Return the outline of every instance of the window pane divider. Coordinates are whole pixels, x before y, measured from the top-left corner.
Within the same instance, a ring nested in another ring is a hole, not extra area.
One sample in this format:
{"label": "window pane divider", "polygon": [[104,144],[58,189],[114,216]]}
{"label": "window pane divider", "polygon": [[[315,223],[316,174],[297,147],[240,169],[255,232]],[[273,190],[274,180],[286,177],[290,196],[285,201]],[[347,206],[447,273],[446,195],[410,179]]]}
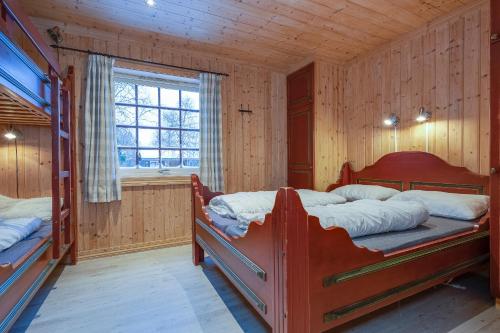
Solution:
{"label": "window pane divider", "polygon": [[[135,114],[135,125],[123,124],[117,124],[116,128],[130,129],[135,130],[135,146],[118,146],[119,151],[125,151],[134,152],[135,158],[135,168],[148,168],[141,165],[141,161],[145,158],[139,156],[140,151],[158,151],[158,158],[152,158],[149,162],[158,164],[159,168],[170,167],[162,164],[163,160],[167,161],[171,158],[166,157],[162,158],[162,152],[175,152],[179,154],[179,159],[174,155],[173,160],[179,162],[179,166],[173,166],[173,168],[191,168],[194,166],[184,165],[185,161],[183,154],[185,152],[198,152],[198,158],[186,156],[186,160],[192,161],[197,159],[199,164],[199,142],[197,147],[183,147],[183,132],[190,133],[200,133],[200,128],[189,128],[183,127],[183,118],[185,122],[187,113],[200,113],[199,109],[182,108],[183,90],[177,90],[178,107],[171,107],[161,106],[162,102],[161,93],[161,87],[156,87],[157,99],[158,105],[151,105],[139,104],[139,84],[135,83],[133,91],[134,93],[134,103],[115,102],[115,106],[120,107],[125,107],[134,108]],[[158,126],[139,125],[139,108],[154,110],[158,111]],[[155,130],[157,134],[158,145],[153,147],[143,147],[139,145],[139,133],[140,129]],[[170,131],[178,133],[179,139],[179,147],[162,147],[162,135],[163,131]],[[163,114],[162,110],[173,111],[178,112],[178,119],[179,127],[163,127]],[[158,168],[148,167],[152,169]]]}

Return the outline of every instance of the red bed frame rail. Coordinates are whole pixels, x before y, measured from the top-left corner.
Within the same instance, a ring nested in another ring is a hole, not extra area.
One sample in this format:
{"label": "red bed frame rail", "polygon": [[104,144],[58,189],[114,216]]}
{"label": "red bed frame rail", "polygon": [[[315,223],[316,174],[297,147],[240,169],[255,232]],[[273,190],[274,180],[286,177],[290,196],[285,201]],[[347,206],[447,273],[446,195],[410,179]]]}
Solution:
{"label": "red bed frame rail", "polygon": [[[264,223],[252,222],[245,236],[240,238],[230,238],[215,227],[204,208],[213,197],[219,194],[211,192],[193,175],[193,263],[197,265],[204,260],[205,251],[275,332],[323,332],[469,271],[473,270],[487,262],[489,255],[489,215],[484,216],[472,230],[453,235],[387,254],[380,251],[357,246],[344,229],[335,227],[326,229],[322,228],[317,217],[307,215],[296,191],[291,188],[281,188],[278,192],[272,213],[266,215]],[[328,188],[338,187],[342,184],[362,183],[395,184],[404,188],[429,188],[462,193],[484,193],[488,191],[488,177],[474,174],[464,168],[453,167],[430,153],[391,153],[363,170],[355,173],[346,165],[340,180]],[[395,170],[404,165],[402,170]]]}

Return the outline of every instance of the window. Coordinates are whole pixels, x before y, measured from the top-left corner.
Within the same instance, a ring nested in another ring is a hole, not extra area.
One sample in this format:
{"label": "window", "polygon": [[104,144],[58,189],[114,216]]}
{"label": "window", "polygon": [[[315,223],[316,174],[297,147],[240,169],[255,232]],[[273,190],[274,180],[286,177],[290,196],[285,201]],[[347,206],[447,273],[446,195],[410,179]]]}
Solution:
{"label": "window", "polygon": [[[172,168],[199,167],[199,85],[197,80],[180,78],[150,73],[139,72],[134,75],[129,74],[136,71],[115,71],[115,79],[114,83],[115,91],[116,131],[120,168]],[[143,77],[146,73],[156,77]]]}

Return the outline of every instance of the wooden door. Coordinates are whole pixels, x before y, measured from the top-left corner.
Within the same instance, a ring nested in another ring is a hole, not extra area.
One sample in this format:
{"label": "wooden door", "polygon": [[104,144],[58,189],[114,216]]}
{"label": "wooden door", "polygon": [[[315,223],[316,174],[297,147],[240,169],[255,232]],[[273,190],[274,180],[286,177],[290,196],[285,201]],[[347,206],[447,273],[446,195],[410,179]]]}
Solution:
{"label": "wooden door", "polygon": [[310,64],[287,77],[287,98],[288,120],[287,124],[288,142],[288,185],[295,188],[305,188],[312,189],[314,182],[314,172],[313,168],[314,154],[314,148],[313,135],[314,127],[313,122],[314,98],[314,64]]}
{"label": "wooden door", "polygon": [[491,179],[490,177],[491,187],[490,191],[491,199],[490,245],[491,259],[491,287],[492,293],[497,299],[497,304],[500,304],[500,217],[499,213],[500,203],[500,110],[500,1],[491,1],[491,14],[492,22],[491,26],[492,30],[491,39],[491,104],[490,114],[491,124],[491,152],[490,156],[491,170]]}

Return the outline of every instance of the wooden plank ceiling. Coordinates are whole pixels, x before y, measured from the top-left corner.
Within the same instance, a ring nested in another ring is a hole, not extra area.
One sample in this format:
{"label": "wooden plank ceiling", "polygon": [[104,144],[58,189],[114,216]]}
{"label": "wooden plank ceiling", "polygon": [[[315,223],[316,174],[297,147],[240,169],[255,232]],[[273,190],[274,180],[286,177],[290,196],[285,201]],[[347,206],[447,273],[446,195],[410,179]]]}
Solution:
{"label": "wooden plank ceiling", "polygon": [[233,54],[244,60],[253,59],[271,66],[282,67],[290,66],[310,57],[315,56],[330,59],[335,62],[342,63],[415,29],[440,16],[475,0],[156,0],[155,7],[148,7],[143,0],[20,0],[30,15],[92,27],[109,26],[119,27],[124,34],[127,29],[162,35],[167,35],[190,42],[189,46],[196,45],[197,49],[216,50],[225,54]]}

